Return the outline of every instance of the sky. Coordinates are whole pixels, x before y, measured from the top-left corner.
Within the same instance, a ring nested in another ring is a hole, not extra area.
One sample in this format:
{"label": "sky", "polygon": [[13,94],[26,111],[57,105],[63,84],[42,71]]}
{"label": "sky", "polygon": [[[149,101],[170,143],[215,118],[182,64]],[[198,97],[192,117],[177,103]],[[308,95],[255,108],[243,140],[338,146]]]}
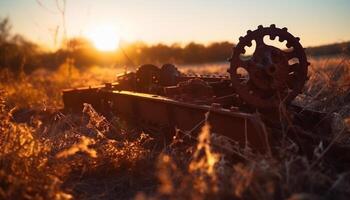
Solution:
{"label": "sky", "polygon": [[[256,29],[259,24],[266,26],[274,23],[278,27],[287,27],[292,34],[301,38],[301,43],[305,46],[314,46],[331,43],[350,41],[350,0],[228,0],[146,0],[66,0],[66,28],[68,37],[79,36],[85,36],[87,31],[102,24],[115,27],[121,40],[132,41],[139,40],[151,44],[162,42],[167,44],[176,43],[184,44],[188,42],[193,41],[207,44],[216,41],[228,41],[237,43],[239,36],[244,35],[248,29]],[[54,0],[0,0],[0,17],[9,17],[13,26],[13,32],[21,34],[31,40],[51,47],[55,46],[54,36],[55,30],[59,26],[59,35],[62,35],[62,19]],[[56,0],[60,3],[64,0]]]}

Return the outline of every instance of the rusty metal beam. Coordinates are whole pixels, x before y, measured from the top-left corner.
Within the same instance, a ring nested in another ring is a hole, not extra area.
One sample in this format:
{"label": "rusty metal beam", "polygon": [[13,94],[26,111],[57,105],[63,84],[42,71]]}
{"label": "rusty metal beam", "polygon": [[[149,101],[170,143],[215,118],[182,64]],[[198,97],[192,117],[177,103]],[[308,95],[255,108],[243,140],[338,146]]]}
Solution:
{"label": "rusty metal beam", "polygon": [[205,119],[205,114],[209,112],[208,120],[211,126],[211,132],[223,135],[237,142],[243,147],[248,143],[255,151],[262,152],[266,152],[269,148],[268,139],[269,137],[264,129],[264,125],[256,115],[222,108],[216,108],[206,105],[200,105],[178,101],[165,97],[156,95],[125,91],[118,91],[107,89],[103,86],[91,88],[80,88],[76,90],[67,90],[63,91],[63,99],[66,111],[81,111],[83,103],[90,103],[98,111],[111,111],[116,114],[139,125],[166,127],[176,127],[184,131],[190,131]]}

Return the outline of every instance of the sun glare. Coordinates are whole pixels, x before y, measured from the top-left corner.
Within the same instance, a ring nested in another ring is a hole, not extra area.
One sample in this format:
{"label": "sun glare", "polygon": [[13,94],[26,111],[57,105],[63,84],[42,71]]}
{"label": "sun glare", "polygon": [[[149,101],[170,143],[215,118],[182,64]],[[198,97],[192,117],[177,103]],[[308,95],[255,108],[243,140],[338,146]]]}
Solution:
{"label": "sun glare", "polygon": [[112,26],[106,25],[102,25],[100,26],[96,26],[92,28],[89,29],[86,33],[86,37],[91,40],[94,45],[98,50],[103,51],[112,51],[116,50],[119,44],[119,40],[120,40],[118,33],[118,31]]}

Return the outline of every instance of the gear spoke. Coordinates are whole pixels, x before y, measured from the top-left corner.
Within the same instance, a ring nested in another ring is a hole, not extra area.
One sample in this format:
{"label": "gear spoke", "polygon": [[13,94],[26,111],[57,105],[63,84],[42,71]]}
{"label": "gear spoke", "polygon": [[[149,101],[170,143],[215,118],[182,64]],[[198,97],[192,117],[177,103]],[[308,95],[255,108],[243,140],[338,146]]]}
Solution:
{"label": "gear spoke", "polygon": [[239,67],[241,67],[247,70],[248,70],[249,67],[251,62],[250,60],[245,60],[239,59]]}
{"label": "gear spoke", "polygon": [[256,47],[259,48],[265,46],[266,46],[263,40],[263,37],[259,37],[255,39],[256,43]]}
{"label": "gear spoke", "polygon": [[295,58],[298,56],[296,52],[295,51],[295,50],[292,51],[284,52],[285,55],[288,60]]}

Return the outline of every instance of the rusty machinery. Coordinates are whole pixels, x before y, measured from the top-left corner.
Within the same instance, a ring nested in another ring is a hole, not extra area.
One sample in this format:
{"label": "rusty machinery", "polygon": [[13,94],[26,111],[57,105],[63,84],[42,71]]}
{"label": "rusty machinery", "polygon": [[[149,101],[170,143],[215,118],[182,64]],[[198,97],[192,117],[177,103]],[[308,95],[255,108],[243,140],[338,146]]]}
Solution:
{"label": "rusty machinery", "polygon": [[[255,31],[248,31],[244,37],[240,37],[238,43],[233,49],[232,56],[230,60],[229,76],[217,76],[209,75],[205,76],[182,74],[173,64],[164,64],[161,68],[151,64],[139,66],[138,71],[119,76],[117,82],[98,86],[63,90],[63,100],[66,111],[81,111],[84,103],[92,104],[95,109],[103,113],[110,112],[129,120],[141,127],[145,127],[149,130],[158,130],[157,134],[164,134],[165,138],[172,139],[172,134],[159,130],[163,128],[171,129],[175,127],[184,131],[190,131],[203,122],[205,113],[209,112],[208,120],[211,125],[211,131],[228,137],[242,145],[248,143],[254,150],[263,152],[270,148],[271,144],[276,137],[271,135],[266,129],[271,127],[280,128],[284,122],[281,116],[281,107],[285,108],[287,121],[300,126],[311,129],[319,125],[323,118],[321,113],[305,110],[290,103],[301,92],[307,79],[308,63],[304,49],[299,42],[299,38],[295,37],[288,32],[286,28],[278,28],[274,25],[267,27],[259,26]],[[274,46],[265,44],[264,39],[266,35],[272,40],[277,37],[280,42],[286,41],[286,49],[281,49]],[[256,46],[254,53],[248,57],[244,55],[246,47],[250,47],[255,40]],[[245,74],[239,73],[240,69],[244,70]],[[291,64],[290,60],[297,60]]]}

